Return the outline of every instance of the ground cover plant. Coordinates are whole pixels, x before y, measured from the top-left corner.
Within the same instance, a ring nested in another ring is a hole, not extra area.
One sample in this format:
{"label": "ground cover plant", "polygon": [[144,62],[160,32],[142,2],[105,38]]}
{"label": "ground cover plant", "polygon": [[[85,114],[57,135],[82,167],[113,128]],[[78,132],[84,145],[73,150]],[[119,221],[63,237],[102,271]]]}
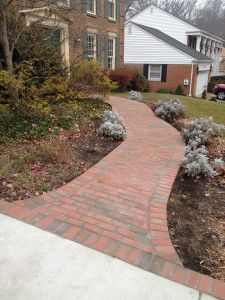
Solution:
{"label": "ground cover plant", "polygon": [[70,181],[87,170],[91,166],[101,159],[112,150],[119,145],[120,141],[115,141],[107,137],[102,136],[99,131],[102,116],[105,110],[110,108],[105,103],[94,100],[90,100],[82,101],[78,100],[71,103],[58,105],[55,114],[47,115],[51,120],[36,120],[32,118],[31,125],[25,122],[21,125],[18,121],[11,124],[8,130],[4,123],[5,135],[1,134],[2,140],[0,147],[0,198],[8,201],[12,201],[38,195],[56,188]]}

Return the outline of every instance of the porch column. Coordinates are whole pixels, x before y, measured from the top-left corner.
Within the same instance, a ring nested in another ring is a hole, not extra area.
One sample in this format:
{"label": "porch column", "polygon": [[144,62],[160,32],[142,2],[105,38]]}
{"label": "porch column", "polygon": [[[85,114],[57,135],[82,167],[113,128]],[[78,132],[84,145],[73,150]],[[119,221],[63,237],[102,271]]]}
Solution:
{"label": "porch column", "polygon": [[210,57],[210,52],[211,42],[212,41],[208,40],[206,42],[206,56]]}
{"label": "porch column", "polygon": [[199,36],[197,38],[196,51],[201,52],[201,48],[202,38],[203,37]]}

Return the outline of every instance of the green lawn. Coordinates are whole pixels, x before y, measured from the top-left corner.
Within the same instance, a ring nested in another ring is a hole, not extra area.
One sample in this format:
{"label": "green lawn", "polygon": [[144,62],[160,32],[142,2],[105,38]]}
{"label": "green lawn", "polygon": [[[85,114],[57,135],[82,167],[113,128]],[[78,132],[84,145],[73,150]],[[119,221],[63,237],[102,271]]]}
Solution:
{"label": "green lawn", "polygon": [[[204,100],[196,98],[183,96],[171,95],[155,93],[143,93],[144,99],[147,101],[157,102],[158,100],[167,99],[179,99],[187,106],[188,116],[191,118],[199,118],[203,117],[203,118],[212,116],[215,123],[221,124],[225,124],[225,101],[220,103],[207,100]],[[129,98],[129,94],[127,93],[113,93],[113,95],[122,97],[127,98]]]}

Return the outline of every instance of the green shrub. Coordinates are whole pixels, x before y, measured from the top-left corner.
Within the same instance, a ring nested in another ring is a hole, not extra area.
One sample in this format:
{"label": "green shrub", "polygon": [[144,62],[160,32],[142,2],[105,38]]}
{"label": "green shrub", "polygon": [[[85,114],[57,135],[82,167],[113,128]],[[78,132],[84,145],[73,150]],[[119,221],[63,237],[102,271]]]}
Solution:
{"label": "green shrub", "polygon": [[170,89],[164,88],[160,88],[157,92],[157,93],[166,94],[173,94],[173,91]]}
{"label": "green shrub", "polygon": [[180,95],[184,96],[184,92],[181,85],[179,84],[176,89],[175,92],[176,95]]}
{"label": "green shrub", "polygon": [[89,61],[84,60],[77,63],[71,68],[71,72],[70,76],[68,80],[68,88],[77,93],[77,99],[85,99],[90,98],[93,94],[96,95],[104,96],[117,87],[117,85],[111,81],[107,73],[101,72],[101,67],[99,63],[93,60]]}
{"label": "green shrub", "polygon": [[133,75],[132,81],[131,82],[131,86],[132,90],[142,92],[147,91],[149,90],[148,83],[147,79],[140,73],[139,72],[135,72]]}

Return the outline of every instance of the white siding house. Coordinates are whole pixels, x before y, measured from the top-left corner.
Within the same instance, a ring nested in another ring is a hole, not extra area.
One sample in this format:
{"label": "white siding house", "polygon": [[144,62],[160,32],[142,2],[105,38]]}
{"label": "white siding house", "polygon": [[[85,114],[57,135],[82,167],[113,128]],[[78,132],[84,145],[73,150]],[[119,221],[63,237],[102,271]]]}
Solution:
{"label": "white siding house", "polygon": [[212,70],[212,75],[217,75],[219,72],[219,66],[221,58],[221,54],[223,46],[224,41],[220,38],[212,35],[172,15],[153,5],[151,5],[145,9],[138,14],[131,18],[129,21],[157,29],[185,44],[188,45],[194,49],[209,57],[213,59]]}

